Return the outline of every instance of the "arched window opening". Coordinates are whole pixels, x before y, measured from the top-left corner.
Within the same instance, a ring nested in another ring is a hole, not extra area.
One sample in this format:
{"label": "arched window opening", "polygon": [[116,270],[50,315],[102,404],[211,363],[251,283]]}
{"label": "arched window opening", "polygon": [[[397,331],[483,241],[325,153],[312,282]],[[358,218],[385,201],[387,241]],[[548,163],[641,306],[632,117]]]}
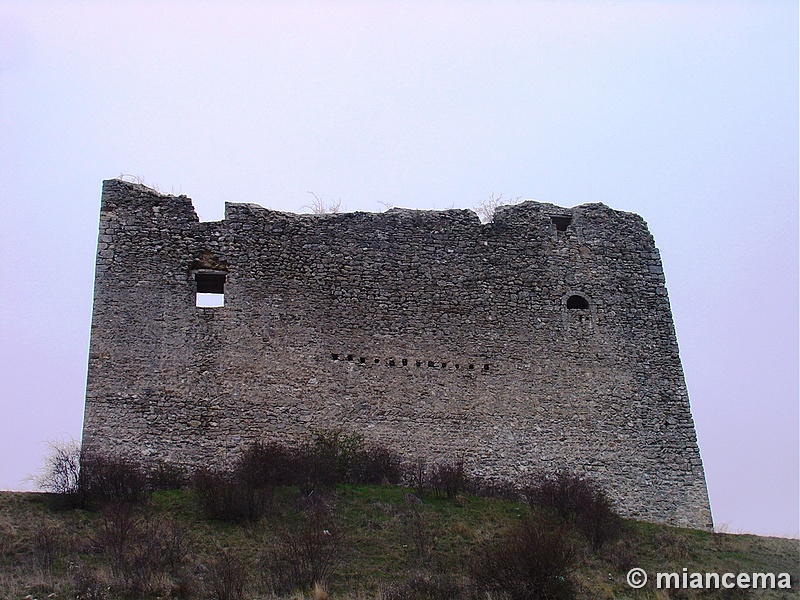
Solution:
{"label": "arched window opening", "polygon": [[582,296],[578,295],[573,295],[568,298],[567,303],[567,309],[589,309],[589,303],[587,299]]}

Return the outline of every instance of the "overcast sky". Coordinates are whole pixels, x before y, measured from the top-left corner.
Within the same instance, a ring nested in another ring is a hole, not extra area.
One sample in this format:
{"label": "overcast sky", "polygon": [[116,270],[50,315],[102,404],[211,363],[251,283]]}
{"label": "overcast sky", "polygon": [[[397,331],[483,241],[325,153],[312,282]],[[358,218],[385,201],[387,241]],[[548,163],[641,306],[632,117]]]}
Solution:
{"label": "overcast sky", "polygon": [[0,489],[22,489],[41,462],[47,440],[79,438],[81,430],[101,181],[125,173],[167,193],[190,195],[203,219],[221,219],[224,201],[253,202],[281,210],[303,211],[314,193],[349,210],[383,211],[385,204],[421,208],[471,207],[494,193],[570,206],[595,201],[643,215],[662,254],[715,521],[733,531],[792,536],[798,534],[798,8],[791,1],[449,2],[0,2],[0,447]]}

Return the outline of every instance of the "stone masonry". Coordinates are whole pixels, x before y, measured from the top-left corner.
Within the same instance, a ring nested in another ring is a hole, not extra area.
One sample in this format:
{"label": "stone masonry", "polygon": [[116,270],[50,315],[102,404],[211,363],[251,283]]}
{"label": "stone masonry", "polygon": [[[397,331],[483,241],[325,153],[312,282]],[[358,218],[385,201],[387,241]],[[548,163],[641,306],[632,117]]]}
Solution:
{"label": "stone masonry", "polygon": [[[272,211],[253,204],[227,204],[224,221],[200,222],[188,197],[164,195],[140,185],[109,179],[103,186],[83,440],[84,449],[185,465],[219,464],[256,439],[286,441],[306,437],[311,428],[341,427],[390,446],[406,456],[438,460],[463,458],[470,471],[487,477],[520,480],[530,472],[570,469],[602,482],[624,515],[644,520],[698,528],[711,528],[711,513],[660,258],[646,224],[639,216],[591,203],[568,209],[533,201],[500,208],[486,225],[470,210],[429,211],[394,209],[381,213],[301,215]],[[222,307],[196,307],[197,289],[225,301]]]}

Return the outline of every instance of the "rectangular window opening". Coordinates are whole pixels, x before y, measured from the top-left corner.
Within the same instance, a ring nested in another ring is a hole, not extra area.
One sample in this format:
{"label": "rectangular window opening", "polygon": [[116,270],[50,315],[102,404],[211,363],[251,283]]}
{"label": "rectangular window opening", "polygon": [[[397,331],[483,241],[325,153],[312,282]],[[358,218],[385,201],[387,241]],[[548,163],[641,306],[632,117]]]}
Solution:
{"label": "rectangular window opening", "polygon": [[556,226],[557,231],[566,231],[568,226],[571,224],[572,218],[573,217],[569,216],[551,215],[551,219],[552,223]]}
{"label": "rectangular window opening", "polygon": [[196,307],[223,307],[225,303],[224,296],[224,289],[226,277],[225,273],[207,273],[195,272],[196,292]]}

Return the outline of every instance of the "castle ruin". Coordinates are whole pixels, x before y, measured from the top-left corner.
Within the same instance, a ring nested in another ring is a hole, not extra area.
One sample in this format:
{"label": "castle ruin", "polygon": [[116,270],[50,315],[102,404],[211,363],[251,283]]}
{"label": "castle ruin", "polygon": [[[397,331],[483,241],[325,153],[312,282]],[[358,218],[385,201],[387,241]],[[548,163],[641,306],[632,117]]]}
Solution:
{"label": "castle ruin", "polygon": [[[605,486],[625,517],[705,529],[713,523],[659,254],[641,217],[593,203],[568,209],[530,201],[498,209],[492,221],[483,225],[470,210],[430,211],[395,209],[382,213],[299,215],[269,210],[253,204],[226,203],[224,221],[200,222],[189,197],[164,195],[138,184],[110,179],[103,184],[83,440],[85,450],[191,465],[215,465],[257,439],[287,442],[306,436],[311,427],[355,430],[408,456],[434,460],[463,458],[470,471],[487,477],[519,480],[529,472],[567,469],[591,476]],[[197,306],[208,296],[219,306]]]}

